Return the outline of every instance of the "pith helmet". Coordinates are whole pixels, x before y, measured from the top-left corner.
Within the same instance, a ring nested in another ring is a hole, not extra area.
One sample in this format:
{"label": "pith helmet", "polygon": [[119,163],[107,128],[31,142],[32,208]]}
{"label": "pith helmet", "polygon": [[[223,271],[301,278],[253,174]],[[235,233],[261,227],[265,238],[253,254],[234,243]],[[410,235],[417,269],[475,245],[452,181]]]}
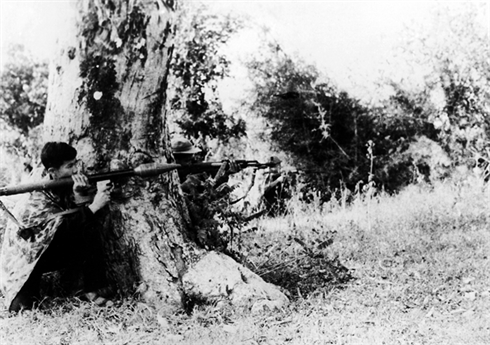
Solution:
{"label": "pith helmet", "polygon": [[201,152],[202,151],[198,148],[193,146],[191,142],[188,140],[183,138],[179,138],[179,139],[172,140],[172,148],[173,154],[193,154]]}

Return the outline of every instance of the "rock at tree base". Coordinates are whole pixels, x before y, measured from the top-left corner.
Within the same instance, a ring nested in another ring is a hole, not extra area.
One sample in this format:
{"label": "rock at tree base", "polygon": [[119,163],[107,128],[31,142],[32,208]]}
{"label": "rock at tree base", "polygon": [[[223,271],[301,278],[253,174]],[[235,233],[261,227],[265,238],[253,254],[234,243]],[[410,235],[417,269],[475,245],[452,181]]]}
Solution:
{"label": "rock at tree base", "polygon": [[191,266],[183,277],[184,293],[191,299],[202,301],[206,303],[217,303],[221,301],[229,301],[233,306],[251,308],[252,312],[257,312],[265,308],[274,309],[287,305],[289,301],[285,294],[281,292],[277,286],[266,282],[259,276],[247,268],[239,264],[231,258],[223,254],[215,252],[209,252],[192,267]]}

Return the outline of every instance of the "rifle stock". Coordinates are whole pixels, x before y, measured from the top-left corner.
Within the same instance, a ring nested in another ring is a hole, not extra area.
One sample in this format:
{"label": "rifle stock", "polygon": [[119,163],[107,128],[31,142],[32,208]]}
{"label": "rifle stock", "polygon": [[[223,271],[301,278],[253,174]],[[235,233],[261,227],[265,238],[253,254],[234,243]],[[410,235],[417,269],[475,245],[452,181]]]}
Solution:
{"label": "rifle stock", "polygon": [[[157,175],[182,167],[178,164],[150,163],[141,165],[133,169],[119,170],[103,173],[88,175],[87,177],[90,182],[94,182],[108,180],[115,180],[121,178],[136,176],[145,177]],[[10,186],[0,187],[0,196],[5,196],[30,192],[40,190],[48,190],[63,187],[69,187],[73,185],[73,179],[70,177],[57,180],[48,180],[23,184],[15,186]]]}

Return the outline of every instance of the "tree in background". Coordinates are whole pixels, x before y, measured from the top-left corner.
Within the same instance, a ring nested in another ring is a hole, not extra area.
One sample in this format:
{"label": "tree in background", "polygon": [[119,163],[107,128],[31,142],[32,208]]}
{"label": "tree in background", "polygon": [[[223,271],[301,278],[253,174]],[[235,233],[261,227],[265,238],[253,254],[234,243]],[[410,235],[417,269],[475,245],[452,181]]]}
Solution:
{"label": "tree in background", "polygon": [[[370,107],[370,112],[377,115],[375,124],[376,134],[373,139],[375,144],[375,164],[378,169],[375,174],[378,181],[383,181],[383,187],[388,191],[395,191],[409,184],[422,180],[426,182],[430,180],[430,176],[435,177],[435,165],[427,161],[438,159],[443,161],[445,157],[434,157],[435,151],[428,155],[422,156],[414,151],[414,147],[419,146],[424,143],[432,147],[437,140],[439,132],[431,122],[430,117],[434,110],[428,99],[430,95],[399,90],[386,100],[381,101],[379,105]],[[442,173],[436,177],[446,176]]]}
{"label": "tree in background", "polygon": [[[336,88],[331,81],[321,82],[320,73],[297,58],[286,55],[276,43],[269,43],[267,49],[262,49],[262,56],[254,59],[248,64],[258,97],[251,108],[266,118],[270,124],[267,132],[275,146],[291,155],[294,165],[301,169],[323,171],[320,177],[307,176],[325,184],[315,183],[316,187],[330,190],[344,185],[351,189],[360,181],[366,184],[368,175],[382,189],[393,193],[412,182],[446,178],[455,166],[464,165],[471,167],[477,162],[490,162],[490,69],[488,32],[478,17],[485,18],[486,8],[476,5],[456,13],[441,11],[436,14],[430,28],[419,28],[406,32],[401,48],[404,53],[397,63],[398,69],[416,75],[420,75],[421,84],[408,84],[405,79],[386,78],[381,83],[392,87],[391,95],[375,104],[364,104]],[[370,142],[370,152],[365,146]]]}
{"label": "tree in background", "polygon": [[265,118],[268,126],[264,132],[264,137],[270,138],[275,149],[284,151],[288,154],[297,168],[314,172],[307,175],[308,181],[316,188],[328,192],[346,183],[353,188],[365,172],[362,167],[366,166],[365,145],[368,139],[362,137],[364,132],[359,132],[357,126],[367,126],[359,122],[373,121],[366,116],[366,109],[345,93],[339,92],[331,82],[321,83],[319,72],[314,66],[308,65],[299,59],[285,54],[277,43],[269,42],[262,51],[262,56],[251,60],[248,64],[251,77],[255,84],[256,99],[252,106],[252,110]]}
{"label": "tree in background", "polygon": [[47,63],[37,61],[31,57],[22,45],[11,45],[8,52],[10,60],[6,63],[0,79],[0,115],[2,120],[19,131],[24,135],[28,135],[29,130],[41,124],[43,120],[46,106],[47,92],[48,68]]}
{"label": "tree in background", "polygon": [[8,52],[9,58],[0,76],[0,129],[3,134],[0,140],[0,145],[9,152],[14,153],[18,156],[27,157],[26,165],[31,157],[36,156],[36,148],[38,143],[40,131],[38,127],[43,122],[47,99],[48,71],[48,64],[34,59],[25,49],[22,45],[11,45]]}
{"label": "tree in background", "polygon": [[405,85],[403,81],[391,81],[394,96],[390,98],[388,107],[396,107],[402,110],[403,116],[412,116],[416,105],[418,116],[434,124],[439,131],[435,139],[450,157],[452,166],[466,165],[472,167],[480,156],[490,160],[490,59],[489,33],[483,22],[488,16],[488,8],[483,4],[473,4],[467,3],[455,13],[446,8],[433,13],[433,20],[428,27],[414,29],[406,33],[400,54],[407,64],[417,67],[423,73],[421,85]]}
{"label": "tree in background", "polygon": [[189,138],[196,139],[206,153],[210,139],[216,139],[220,142],[225,143],[231,138],[238,138],[245,135],[245,122],[241,119],[237,119],[231,115],[224,112],[217,90],[218,82],[227,76],[229,72],[230,59],[221,50],[229,40],[242,26],[241,19],[228,15],[221,15],[213,13],[203,4],[197,3],[184,3],[179,12],[179,18],[175,41],[175,49],[170,67],[171,73],[169,96],[170,117],[179,127],[177,131]]}
{"label": "tree in background", "polygon": [[[408,118],[400,115],[401,111],[394,108],[378,107],[363,105],[360,101],[337,89],[331,81],[321,82],[320,74],[314,66],[308,65],[299,59],[288,55],[275,43],[269,43],[263,51],[263,56],[249,61],[248,67],[255,86],[256,99],[251,109],[265,118],[269,126],[263,135],[271,139],[275,147],[288,153],[296,167],[304,171],[308,185],[320,191],[328,198],[333,191],[346,187],[352,191],[364,184],[376,182],[379,187],[393,193],[413,181],[413,167],[410,157],[400,156],[397,161],[393,161],[393,152],[407,151],[410,142],[414,141],[416,136],[428,131],[433,135],[433,127],[419,116]],[[417,107],[416,101],[406,103],[405,107]]]}

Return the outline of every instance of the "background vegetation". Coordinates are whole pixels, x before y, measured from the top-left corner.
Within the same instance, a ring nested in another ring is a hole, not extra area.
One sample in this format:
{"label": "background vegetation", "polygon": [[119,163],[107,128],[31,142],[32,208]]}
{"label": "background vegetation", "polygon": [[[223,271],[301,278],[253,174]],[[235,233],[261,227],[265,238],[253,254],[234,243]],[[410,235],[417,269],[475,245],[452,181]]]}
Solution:
{"label": "background vegetation", "polygon": [[372,176],[378,187],[391,193],[419,180],[435,180],[447,177],[458,166],[473,168],[479,159],[489,161],[489,101],[488,30],[475,20],[480,8],[471,6],[464,12],[436,12],[432,27],[407,31],[399,49],[396,53],[403,63],[400,67],[420,76],[417,85],[408,84],[395,74],[380,81],[387,97],[370,103],[361,102],[336,87],[334,82],[324,76],[313,66],[309,66],[298,58],[284,53],[277,44],[269,42],[260,50],[268,52],[248,62],[256,96],[251,106],[252,111],[266,118],[270,125],[266,134],[277,148],[289,154],[295,167],[307,170],[321,169],[323,174],[307,174],[314,187],[330,195],[329,190],[344,186],[353,191],[361,180],[365,185],[372,165],[366,155],[371,148],[377,159],[376,168]]}
{"label": "background vegetation", "polygon": [[[476,19],[485,6],[468,6],[464,12],[453,13],[448,9],[435,12],[429,27],[408,29],[395,55],[403,64],[399,68],[418,74],[418,84],[407,84],[401,76],[391,75],[379,81],[386,97],[370,102],[362,101],[341,90],[315,67],[306,63],[299,57],[285,53],[273,38],[264,36],[260,54],[252,55],[245,63],[253,86],[244,97],[240,108],[225,112],[219,92],[220,82],[228,76],[232,62],[224,49],[231,39],[248,26],[245,18],[215,14],[204,6],[185,3],[179,15],[168,93],[170,120],[173,135],[184,135],[203,148],[204,155],[212,156],[219,148],[228,147],[227,153],[239,155],[243,147],[239,141],[253,147],[249,127],[257,127],[257,119],[263,119],[258,132],[269,151],[283,153],[292,168],[304,170],[303,178],[308,187],[319,191],[326,201],[337,189],[346,188],[353,192],[370,183],[376,183],[377,188],[393,193],[410,184],[421,180],[432,181],[446,178],[458,167],[474,168],[478,165],[488,164],[490,157],[490,77],[488,31]],[[35,130],[42,122],[46,103],[47,65],[34,60],[21,46],[11,48],[12,62],[5,67],[0,86],[0,110],[3,129],[10,129],[11,135],[3,139],[2,147],[24,155],[33,155],[37,143]],[[375,168],[367,154],[377,157]],[[233,153],[233,144],[239,151]]]}
{"label": "background vegetation", "polygon": [[244,25],[241,18],[229,15],[221,16],[214,13],[202,4],[184,3],[180,10],[175,40],[175,48],[171,64],[168,108],[172,125],[172,135],[177,136],[181,135],[191,139],[202,148],[204,157],[214,147],[209,147],[211,141],[215,140],[220,144],[227,144],[231,138],[240,138],[244,136],[246,127],[245,121],[225,112],[220,99],[218,88],[219,82],[229,75],[230,58],[222,52],[222,48]]}

